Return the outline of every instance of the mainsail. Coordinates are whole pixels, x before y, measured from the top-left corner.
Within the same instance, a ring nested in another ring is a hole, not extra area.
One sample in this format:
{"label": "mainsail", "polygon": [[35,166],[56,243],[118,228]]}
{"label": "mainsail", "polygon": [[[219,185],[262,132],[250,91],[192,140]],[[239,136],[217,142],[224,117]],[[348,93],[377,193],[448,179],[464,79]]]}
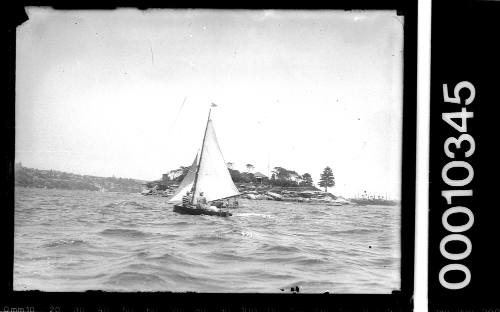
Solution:
{"label": "mainsail", "polygon": [[201,150],[199,164],[197,155],[187,174],[169,202],[180,202],[187,191],[192,189],[195,191],[193,203],[197,202],[200,192],[204,192],[204,197],[209,201],[236,196],[240,194],[233,182],[219,146],[209,113],[209,115]]}
{"label": "mainsail", "polygon": [[182,201],[182,197],[186,194],[186,192],[192,189],[197,169],[198,158],[198,154],[197,154],[185,177],[184,178],[169,202],[180,202]]}
{"label": "mainsail", "polygon": [[207,124],[201,152],[197,178],[195,178],[196,183],[194,187],[195,191],[194,204],[196,202],[200,192],[204,193],[205,198],[209,201],[236,196],[240,194],[233,182],[219,146],[211,120],[209,117]]}

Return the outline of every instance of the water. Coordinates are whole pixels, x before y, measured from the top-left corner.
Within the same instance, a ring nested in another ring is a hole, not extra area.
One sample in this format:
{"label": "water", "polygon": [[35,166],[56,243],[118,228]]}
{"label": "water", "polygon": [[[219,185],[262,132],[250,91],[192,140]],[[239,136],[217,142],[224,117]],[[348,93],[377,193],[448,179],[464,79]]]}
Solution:
{"label": "water", "polygon": [[173,212],[165,197],[143,196],[135,194],[61,190],[15,188],[15,223],[14,290],[36,289],[46,291],[83,291],[88,290],[131,291],[259,292],[263,293],[289,291],[291,286],[299,286],[301,292],[314,293],[388,293],[400,287],[400,206],[330,206],[272,201],[240,200],[240,208],[233,210],[233,217],[197,216],[181,215]]}

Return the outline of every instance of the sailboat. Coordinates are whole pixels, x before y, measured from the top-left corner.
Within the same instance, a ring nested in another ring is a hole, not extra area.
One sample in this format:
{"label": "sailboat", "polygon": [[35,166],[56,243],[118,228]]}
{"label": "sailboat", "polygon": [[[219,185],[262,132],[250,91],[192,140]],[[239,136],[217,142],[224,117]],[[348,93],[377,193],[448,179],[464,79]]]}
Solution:
{"label": "sailboat", "polygon": [[[218,200],[228,199],[240,195],[239,191],[233,182],[219,146],[211,118],[211,107],[210,109],[202,143],[201,152],[195,158],[186,175],[172,197],[169,202],[174,204],[173,211],[181,214],[200,215],[212,215],[225,217],[233,215],[228,211],[197,208],[196,204],[201,192],[202,192],[208,203]],[[186,193],[192,190],[192,195],[189,205],[183,205],[181,202]]]}

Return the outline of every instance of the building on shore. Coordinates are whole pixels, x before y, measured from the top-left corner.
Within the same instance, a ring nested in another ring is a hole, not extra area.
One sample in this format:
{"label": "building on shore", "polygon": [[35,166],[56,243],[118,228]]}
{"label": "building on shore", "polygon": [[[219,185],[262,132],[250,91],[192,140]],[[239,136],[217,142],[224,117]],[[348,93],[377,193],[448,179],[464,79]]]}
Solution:
{"label": "building on shore", "polygon": [[257,183],[262,183],[264,181],[268,180],[269,178],[265,175],[259,172],[255,172],[257,173],[254,173],[254,177]]}

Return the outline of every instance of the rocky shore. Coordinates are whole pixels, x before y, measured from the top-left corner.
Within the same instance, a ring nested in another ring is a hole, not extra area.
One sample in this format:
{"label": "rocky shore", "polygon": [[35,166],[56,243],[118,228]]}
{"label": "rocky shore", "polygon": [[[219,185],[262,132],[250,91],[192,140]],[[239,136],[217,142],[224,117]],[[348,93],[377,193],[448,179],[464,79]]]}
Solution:
{"label": "rocky shore", "polygon": [[352,202],[341,197],[338,197],[330,193],[316,190],[301,190],[279,189],[275,188],[271,190],[250,190],[242,192],[241,198],[253,200],[272,200],[294,202],[317,203],[325,204],[334,206],[338,206],[352,204]]}

